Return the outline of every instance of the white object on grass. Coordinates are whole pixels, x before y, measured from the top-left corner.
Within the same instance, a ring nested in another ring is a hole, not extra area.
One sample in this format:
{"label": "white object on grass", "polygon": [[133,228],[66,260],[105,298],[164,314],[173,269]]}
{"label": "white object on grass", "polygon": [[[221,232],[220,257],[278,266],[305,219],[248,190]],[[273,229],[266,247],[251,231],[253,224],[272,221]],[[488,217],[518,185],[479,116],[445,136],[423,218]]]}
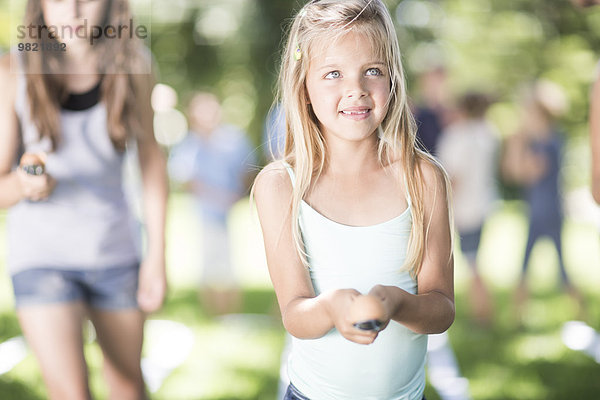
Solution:
{"label": "white object on grass", "polygon": [[584,322],[580,321],[567,321],[562,328],[561,334],[563,343],[572,350],[581,351],[595,359],[596,362],[600,363],[600,334]]}
{"label": "white object on grass", "polygon": [[0,343],[0,375],[8,372],[24,359],[28,353],[28,348],[25,339],[21,336],[17,336]]}
{"label": "white object on grass", "polygon": [[142,360],[141,365],[144,378],[150,392],[155,393],[161,386],[164,380],[172,371],[183,363],[191,353],[194,343],[194,336],[192,330],[184,324],[173,321],[163,320],[148,320],[145,327],[146,355]]}

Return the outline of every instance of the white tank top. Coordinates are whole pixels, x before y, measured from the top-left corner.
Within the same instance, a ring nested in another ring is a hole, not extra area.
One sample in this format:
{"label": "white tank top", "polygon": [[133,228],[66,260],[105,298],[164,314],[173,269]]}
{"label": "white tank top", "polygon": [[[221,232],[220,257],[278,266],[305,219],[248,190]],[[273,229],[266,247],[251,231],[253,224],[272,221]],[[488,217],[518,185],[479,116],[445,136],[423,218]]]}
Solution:
{"label": "white tank top", "polygon": [[[391,320],[386,329],[380,333],[372,345],[361,345],[348,341],[335,328],[319,339],[304,339],[292,338],[292,349],[288,363],[288,371],[291,382],[306,396],[312,400],[376,399],[381,400],[401,399],[412,400],[422,400],[425,383],[425,373],[424,368],[428,336],[415,333],[399,323]],[[411,203],[408,197],[408,207],[402,214],[385,222],[368,226],[350,226],[338,223],[327,218],[302,201],[299,216],[299,224],[308,258],[311,281],[317,295],[330,289],[353,288],[364,294],[377,284],[396,286],[412,294],[417,292],[417,284],[407,271],[400,270],[405,260],[412,223]],[[290,166],[286,165],[290,177],[294,183],[294,173]]]}
{"label": "white tank top", "polygon": [[82,111],[61,110],[60,115],[61,141],[56,150],[51,152],[51,143],[47,137],[40,139],[40,135],[30,115],[25,76],[21,73],[17,75],[18,81],[15,108],[20,124],[24,152],[47,152],[46,171],[57,180],[57,185],[47,200],[35,202],[23,200],[9,209],[7,223],[8,249],[8,270],[12,274],[31,268],[55,268],[85,270],[101,268],[129,266],[139,261],[139,226],[131,214],[123,188],[123,167],[124,155],[115,149],[108,135],[106,108],[102,102]]}

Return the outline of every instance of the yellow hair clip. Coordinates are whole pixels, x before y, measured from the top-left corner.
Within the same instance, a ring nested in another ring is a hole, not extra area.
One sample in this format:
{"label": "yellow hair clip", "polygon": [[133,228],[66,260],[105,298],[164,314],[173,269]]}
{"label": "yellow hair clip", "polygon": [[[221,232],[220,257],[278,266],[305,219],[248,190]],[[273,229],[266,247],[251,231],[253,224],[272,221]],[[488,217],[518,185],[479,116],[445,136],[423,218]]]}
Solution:
{"label": "yellow hair clip", "polygon": [[299,45],[298,45],[295,50],[294,53],[294,57],[296,61],[299,61],[302,57],[302,52]]}

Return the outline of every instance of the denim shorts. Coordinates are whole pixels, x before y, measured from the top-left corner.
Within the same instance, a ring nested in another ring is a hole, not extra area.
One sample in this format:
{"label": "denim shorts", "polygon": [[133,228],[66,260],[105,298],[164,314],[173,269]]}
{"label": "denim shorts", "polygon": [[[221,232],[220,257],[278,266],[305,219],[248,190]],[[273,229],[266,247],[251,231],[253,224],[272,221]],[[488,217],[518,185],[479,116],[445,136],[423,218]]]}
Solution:
{"label": "denim shorts", "polygon": [[[283,400],[310,400],[310,399],[302,394],[294,385],[290,383],[288,387],[284,397]],[[426,400],[424,395],[422,400]]]}
{"label": "denim shorts", "polygon": [[94,308],[108,310],[116,310],[129,309],[138,307],[136,298],[138,283],[139,262],[130,266],[107,268],[95,270],[69,270],[46,268],[38,268],[21,271],[12,276],[12,282],[14,291],[16,307],[57,303],[66,303],[82,301]]}
{"label": "denim shorts", "polygon": [[310,400],[310,399],[302,394],[294,385],[290,383],[288,387],[283,400]]}

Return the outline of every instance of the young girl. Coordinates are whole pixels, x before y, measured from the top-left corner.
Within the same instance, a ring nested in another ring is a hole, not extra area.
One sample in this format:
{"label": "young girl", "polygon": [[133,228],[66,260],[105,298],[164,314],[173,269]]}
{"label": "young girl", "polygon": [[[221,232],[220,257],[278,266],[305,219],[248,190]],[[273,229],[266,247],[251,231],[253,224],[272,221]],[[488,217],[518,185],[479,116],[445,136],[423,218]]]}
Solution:
{"label": "young girl", "polygon": [[409,109],[396,34],[388,11],[380,0],[310,1],[295,17],[284,53],[280,75],[281,99],[286,117],[286,142],[283,160],[271,163],[259,175],[255,183],[254,193],[263,233],[270,275],[276,292],[285,328],[294,337],[288,368],[291,383],[286,394],[286,399],[422,399],[425,385],[424,366],[428,334],[444,332],[454,320],[453,265],[448,199],[448,182],[442,167],[415,146],[415,127]]}
{"label": "young girl", "polygon": [[[144,385],[140,366],[144,313],[154,311],[161,305],[165,290],[164,251],[164,226],[166,195],[166,175],[162,153],[154,139],[152,127],[150,59],[140,44],[128,35],[112,35],[90,40],[93,27],[126,26],[131,18],[126,0],[80,1],[29,0],[24,25],[40,27],[41,35],[36,33],[26,41],[38,44],[39,51],[16,51],[0,59],[0,207],[8,209],[8,269],[12,278],[17,312],[22,330],[41,367],[50,399],[84,399],[90,397],[83,350],[82,323],[87,316],[92,320],[104,357],[104,371],[112,399],[145,399]],[[147,239],[147,251],[141,264],[129,209],[122,188],[122,170],[125,148],[136,143],[143,178]],[[50,33],[44,26],[58,28]]]}

